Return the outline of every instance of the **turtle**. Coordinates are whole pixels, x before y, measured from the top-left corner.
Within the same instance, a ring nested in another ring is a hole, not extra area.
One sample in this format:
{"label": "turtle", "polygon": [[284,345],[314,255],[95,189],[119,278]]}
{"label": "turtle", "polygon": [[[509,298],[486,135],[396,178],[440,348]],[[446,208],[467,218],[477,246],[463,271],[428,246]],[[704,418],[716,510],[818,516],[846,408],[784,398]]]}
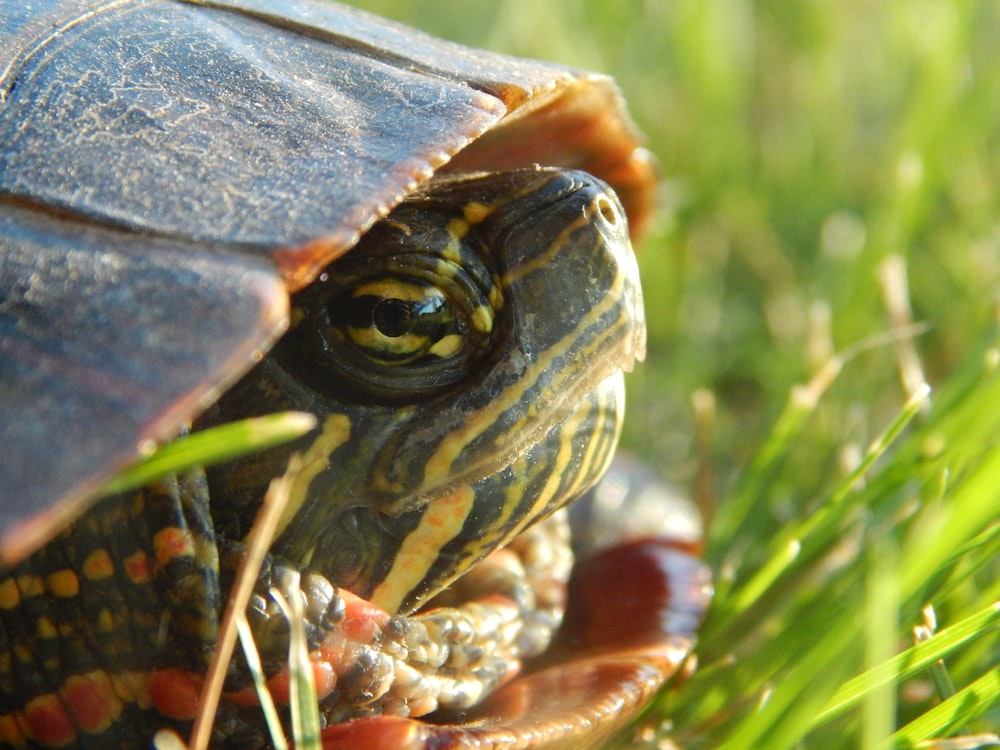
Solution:
{"label": "turtle", "polygon": [[[326,747],[588,746],[622,725],[685,660],[711,591],[694,539],[630,538],[571,567],[564,508],[598,482],[612,459],[623,415],[622,377],[645,352],[642,301],[632,244],[651,212],[656,173],[610,77],[466,48],[325,0],[44,0],[30,4],[2,0],[0,17],[5,43],[0,70],[0,520],[0,742],[9,747],[147,747],[158,728],[188,730],[252,524],[272,479],[286,476],[287,500],[246,612],[274,695],[287,688],[289,624],[270,592],[301,598]],[[154,481],[138,490],[102,497],[106,480],[150,448],[188,432],[289,408],[313,413],[317,428],[288,445]],[[244,661],[230,663],[212,746],[259,747],[268,743]]]}

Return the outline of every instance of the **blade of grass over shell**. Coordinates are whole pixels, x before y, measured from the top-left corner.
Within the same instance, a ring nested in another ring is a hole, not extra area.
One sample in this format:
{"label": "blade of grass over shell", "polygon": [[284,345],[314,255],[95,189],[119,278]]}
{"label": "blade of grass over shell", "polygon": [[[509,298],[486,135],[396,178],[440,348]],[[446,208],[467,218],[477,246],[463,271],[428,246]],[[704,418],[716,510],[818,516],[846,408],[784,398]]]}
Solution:
{"label": "blade of grass over shell", "polygon": [[315,427],[317,421],[313,415],[301,412],[285,412],[225,424],[181,437],[159,448],[148,457],[118,474],[105,485],[100,494],[104,496],[122,492],[148,484],[170,473],[178,473],[196,466],[209,466],[293,440],[305,434]]}
{"label": "blade of grass over shell", "polygon": [[250,625],[244,613],[240,612],[234,617],[242,649],[246,659],[248,669],[252,677],[256,693],[258,697],[274,750],[288,750],[288,744],[272,697],[267,687],[263,669]]}

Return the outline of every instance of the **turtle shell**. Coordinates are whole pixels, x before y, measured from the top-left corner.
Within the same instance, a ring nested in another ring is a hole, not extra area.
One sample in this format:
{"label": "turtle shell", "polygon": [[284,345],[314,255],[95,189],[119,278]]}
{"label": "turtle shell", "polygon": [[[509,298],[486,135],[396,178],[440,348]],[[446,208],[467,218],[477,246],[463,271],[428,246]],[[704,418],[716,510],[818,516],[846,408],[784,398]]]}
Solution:
{"label": "turtle shell", "polygon": [[[0,10],[0,324],[0,564],[13,565],[36,550],[79,514],[100,484],[151,445],[170,439],[252,366],[288,326],[289,298],[355,245],[370,227],[434,174],[515,169],[536,164],[581,169],[609,182],[624,204],[633,235],[641,232],[651,208],[655,172],[610,78],[461,47],[324,0],[236,0],[194,1],[1,0]],[[329,729],[325,746],[411,747],[560,745],[577,748],[598,741],[634,711],[683,662],[708,599],[705,569],[676,546],[658,541],[624,545],[578,572],[567,619],[576,623],[545,662],[509,684],[478,712],[445,727],[383,717]],[[626,570],[638,581],[634,591],[618,586]]]}
{"label": "turtle shell", "polygon": [[30,4],[4,0],[0,5],[4,47],[0,55],[0,384],[0,440],[6,457],[0,466],[0,560],[13,564],[52,536],[109,475],[135,459],[141,448],[169,438],[250,366],[287,325],[288,293],[306,285],[404,197],[438,172],[507,169],[536,164],[580,168],[610,183],[624,203],[633,233],[641,230],[651,203],[654,172],[610,78],[465,48],[330,2],[255,0],[129,2],[111,5],[85,0],[48,0]]}

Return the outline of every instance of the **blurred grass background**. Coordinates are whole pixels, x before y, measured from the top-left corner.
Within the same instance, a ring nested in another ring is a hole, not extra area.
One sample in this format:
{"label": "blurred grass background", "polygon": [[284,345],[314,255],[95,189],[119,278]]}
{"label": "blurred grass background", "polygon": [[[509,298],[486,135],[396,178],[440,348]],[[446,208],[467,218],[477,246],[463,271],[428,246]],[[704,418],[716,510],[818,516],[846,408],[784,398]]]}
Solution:
{"label": "blurred grass background", "polygon": [[[688,747],[911,747],[928,737],[970,736],[959,748],[985,745],[1000,723],[1000,647],[997,626],[1000,478],[996,340],[1000,291],[1000,3],[969,0],[846,0],[839,2],[716,0],[538,2],[534,0],[466,0],[459,4],[358,0],[358,6],[466,44],[610,73],[616,78],[664,173],[659,215],[640,248],[650,330],[649,361],[631,380],[626,445],[682,487],[716,503],[706,556],[719,575],[719,592],[700,646],[701,670],[682,690],[666,694],[647,722],[667,721],[656,732],[630,735],[623,742],[663,748],[669,735]],[[930,671],[892,667],[888,689],[847,685],[857,705],[833,716],[822,712],[844,681],[906,649],[924,604],[934,603],[942,627],[986,611],[970,639],[944,662],[959,694],[943,719],[932,711],[949,688],[933,689]],[[896,328],[917,358],[901,366],[900,344],[886,337],[909,300],[919,331]],[[857,470],[871,441],[894,425],[902,435]],[[933,390],[928,402],[901,412],[923,376]],[[710,394],[708,417],[697,421],[690,397]],[[923,733],[896,732],[916,720],[930,723]],[[886,276],[905,304],[886,302]]]}

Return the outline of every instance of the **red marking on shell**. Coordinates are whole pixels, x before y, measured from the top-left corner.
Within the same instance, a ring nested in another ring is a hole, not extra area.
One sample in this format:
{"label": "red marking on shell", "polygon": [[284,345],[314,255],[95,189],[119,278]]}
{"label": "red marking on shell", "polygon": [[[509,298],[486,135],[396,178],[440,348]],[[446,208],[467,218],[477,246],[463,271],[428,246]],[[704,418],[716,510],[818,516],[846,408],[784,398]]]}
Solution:
{"label": "red marking on shell", "polygon": [[[657,647],[671,634],[694,638],[711,593],[707,568],[681,546],[671,541],[645,539],[635,541],[609,549],[579,564],[570,583],[570,599],[574,608],[573,617],[568,616],[560,642],[563,649],[620,649],[619,644],[628,643],[632,648]],[[609,591],[614,591],[614,606],[608,606]]]}
{"label": "red marking on shell", "polygon": [[298,291],[313,280],[323,268],[347,252],[358,240],[363,229],[367,229],[380,216],[373,216],[363,221],[363,227],[356,229],[348,227],[342,228],[340,232],[323,237],[296,247],[276,249],[271,253],[290,291]]}
{"label": "red marking on shell", "polygon": [[425,726],[413,720],[397,717],[370,717],[332,726],[324,730],[321,735],[322,746],[324,750],[423,750],[426,746],[427,734]]}

